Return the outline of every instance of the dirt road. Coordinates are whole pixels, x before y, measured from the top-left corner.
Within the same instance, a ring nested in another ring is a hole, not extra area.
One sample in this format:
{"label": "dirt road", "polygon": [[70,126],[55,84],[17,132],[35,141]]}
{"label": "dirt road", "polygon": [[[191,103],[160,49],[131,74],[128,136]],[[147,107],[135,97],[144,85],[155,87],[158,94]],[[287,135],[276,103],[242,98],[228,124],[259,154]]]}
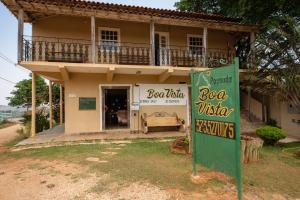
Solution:
{"label": "dirt road", "polygon": [[22,126],[21,124],[17,124],[6,128],[0,129],[0,146],[1,146],[13,139],[18,135],[17,130],[21,128]]}

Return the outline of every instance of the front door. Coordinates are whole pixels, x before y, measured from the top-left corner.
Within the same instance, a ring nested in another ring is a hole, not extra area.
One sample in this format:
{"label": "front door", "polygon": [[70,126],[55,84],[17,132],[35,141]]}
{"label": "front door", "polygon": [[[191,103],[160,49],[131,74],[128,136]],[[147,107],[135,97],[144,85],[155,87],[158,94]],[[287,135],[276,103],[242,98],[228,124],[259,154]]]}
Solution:
{"label": "front door", "polygon": [[169,42],[169,34],[165,32],[159,32],[155,33],[155,65],[159,66],[163,66],[170,65],[170,59]]}
{"label": "front door", "polygon": [[102,97],[103,106],[102,104],[103,122],[103,130],[116,129],[129,128],[130,123],[128,122],[130,121],[129,116],[129,88],[127,87],[103,87],[102,89],[103,99]]}

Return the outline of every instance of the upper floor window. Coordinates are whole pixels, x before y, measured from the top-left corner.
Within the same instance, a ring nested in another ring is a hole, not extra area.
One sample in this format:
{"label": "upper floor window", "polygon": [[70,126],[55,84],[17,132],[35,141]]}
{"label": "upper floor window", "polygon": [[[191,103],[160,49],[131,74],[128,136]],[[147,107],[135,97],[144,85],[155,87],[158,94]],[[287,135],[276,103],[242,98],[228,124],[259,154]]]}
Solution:
{"label": "upper floor window", "polygon": [[203,42],[202,36],[198,35],[188,35],[187,40],[188,38],[187,44],[188,42],[188,50],[191,54],[195,54],[200,55],[202,54]]}
{"label": "upper floor window", "polygon": [[117,48],[119,43],[120,33],[119,29],[113,28],[100,28],[99,30],[99,34],[100,40],[99,38],[100,44],[102,49],[111,49],[113,50]]}

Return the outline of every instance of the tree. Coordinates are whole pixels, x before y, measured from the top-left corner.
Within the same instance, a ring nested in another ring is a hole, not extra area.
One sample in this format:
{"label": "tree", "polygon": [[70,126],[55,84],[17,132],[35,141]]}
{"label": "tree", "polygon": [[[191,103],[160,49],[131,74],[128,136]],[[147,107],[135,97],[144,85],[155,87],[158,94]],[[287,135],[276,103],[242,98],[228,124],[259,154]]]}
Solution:
{"label": "tree", "polygon": [[[10,106],[23,106],[27,108],[27,112],[31,106],[32,80],[32,76],[30,73],[30,77],[31,78],[20,81],[15,85],[15,89],[11,92],[12,97],[7,97]],[[42,77],[37,76],[36,79],[36,105],[38,106],[45,102],[45,104],[49,103],[49,90],[48,86],[45,81]],[[60,112],[60,89],[59,85],[54,83],[52,86],[52,98],[53,108],[52,106],[53,112],[53,118],[55,122],[59,122]],[[44,117],[42,116],[45,112],[44,109],[42,110],[37,112],[37,116]],[[31,114],[27,113],[27,121],[31,119]],[[37,130],[41,131],[42,130],[45,123],[46,122],[42,123],[38,123],[43,125],[41,130],[37,128]]]}
{"label": "tree", "polygon": [[[27,111],[31,104],[32,84],[32,76],[30,73],[30,77],[31,78],[20,81],[15,85],[15,89],[10,93],[12,97],[7,97],[7,100],[9,100],[9,105],[12,106],[23,106],[27,108]],[[38,106],[43,103],[49,101],[47,100],[48,94],[48,87],[44,79],[38,76],[36,78],[36,105]]]}
{"label": "tree", "polygon": [[298,0],[269,0],[265,1],[257,0],[181,0],[175,3],[175,6],[178,10],[192,12],[201,12],[211,14],[221,14],[230,17],[240,18],[243,22],[261,25],[263,27],[269,27],[275,24],[268,22],[276,20],[277,17],[288,16],[295,17],[299,19],[300,8]]}
{"label": "tree", "polygon": [[286,16],[278,21],[278,26],[260,34],[257,39],[256,46],[256,62],[258,68],[253,70],[248,79],[248,80],[241,84],[241,86],[250,88],[256,92],[274,97],[282,101],[286,101],[290,104],[300,113],[300,33],[299,22],[290,17]]}
{"label": "tree", "polygon": [[[52,97],[53,109],[52,107],[53,111],[53,118],[55,122],[59,122],[60,118],[60,86],[57,84],[53,84],[52,89]],[[63,102],[63,107],[64,105],[64,98],[62,98]],[[64,97],[64,96],[65,95],[61,96]]]}
{"label": "tree", "polygon": [[[300,5],[298,0],[269,0],[265,1],[259,0],[181,0],[175,4],[176,8],[182,11],[212,13],[222,14],[229,17],[235,17],[240,18],[241,22],[255,24],[259,25],[261,29],[257,36],[255,43],[256,51],[255,50],[256,65],[249,77],[241,86],[245,88],[249,88],[263,94],[271,94],[291,104],[300,111],[300,69]],[[239,41],[236,47],[245,45],[248,41],[244,42]],[[247,55],[253,56],[253,53],[248,52]]]}

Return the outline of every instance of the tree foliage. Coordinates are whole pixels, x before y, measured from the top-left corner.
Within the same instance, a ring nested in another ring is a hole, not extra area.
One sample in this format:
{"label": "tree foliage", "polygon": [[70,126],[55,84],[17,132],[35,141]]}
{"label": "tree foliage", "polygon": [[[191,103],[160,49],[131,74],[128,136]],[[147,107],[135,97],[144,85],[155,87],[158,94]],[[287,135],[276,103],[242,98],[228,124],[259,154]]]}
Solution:
{"label": "tree foliage", "polygon": [[[255,24],[259,25],[260,31],[255,42],[256,52],[248,55],[255,56],[256,64],[248,80],[241,84],[245,88],[250,88],[255,91],[265,94],[272,94],[273,97],[279,97],[280,100],[284,100],[291,104],[300,111],[300,52],[300,5],[298,0],[268,0],[264,1],[260,0],[181,0],[175,4],[176,8],[182,11],[197,12],[202,12],[212,14],[222,14],[226,16],[240,18],[241,22]],[[241,47],[244,43],[236,45]]]}
{"label": "tree foliage", "polygon": [[[268,0],[264,1],[260,0],[181,0],[175,3],[175,6],[178,10],[192,12],[201,12],[211,14],[221,14],[230,17],[240,18],[244,22],[262,25],[260,26],[264,27],[268,27],[276,25],[277,18],[284,16],[298,17],[299,19],[300,8],[298,0]],[[269,22],[274,21],[271,23]]]}
{"label": "tree foliage", "polygon": [[[27,107],[27,109],[31,106],[32,84],[32,75],[30,75],[30,78],[19,81],[15,86],[15,89],[11,92],[11,96],[6,98],[9,100],[9,105],[12,106],[20,106]],[[42,78],[38,76],[36,78],[36,105],[39,106],[44,103],[44,104],[48,104],[49,102],[49,90],[48,86],[43,78]],[[53,84],[52,87],[52,99],[53,109],[53,118],[57,123],[59,120],[59,110],[60,92],[60,88],[58,84]]]}
{"label": "tree foliage", "polygon": [[256,46],[256,65],[260,67],[253,69],[253,73],[251,73],[248,79],[242,85],[242,87],[249,87],[253,90],[262,94],[265,94],[269,96],[276,97],[280,100],[288,102],[296,109],[300,112],[300,45],[300,33],[299,24],[294,20],[287,16],[280,20],[281,24],[274,28],[260,34],[257,39]]}
{"label": "tree foliage", "polygon": [[[32,76],[30,73],[30,78],[19,81],[15,86],[15,88],[10,94],[12,95],[9,97],[7,97],[10,106],[22,106],[27,107],[27,108],[31,106],[32,83]],[[47,102],[48,92],[47,94],[48,89],[47,84],[46,84],[44,79],[38,76],[36,78],[36,103],[38,107],[41,103]]]}

